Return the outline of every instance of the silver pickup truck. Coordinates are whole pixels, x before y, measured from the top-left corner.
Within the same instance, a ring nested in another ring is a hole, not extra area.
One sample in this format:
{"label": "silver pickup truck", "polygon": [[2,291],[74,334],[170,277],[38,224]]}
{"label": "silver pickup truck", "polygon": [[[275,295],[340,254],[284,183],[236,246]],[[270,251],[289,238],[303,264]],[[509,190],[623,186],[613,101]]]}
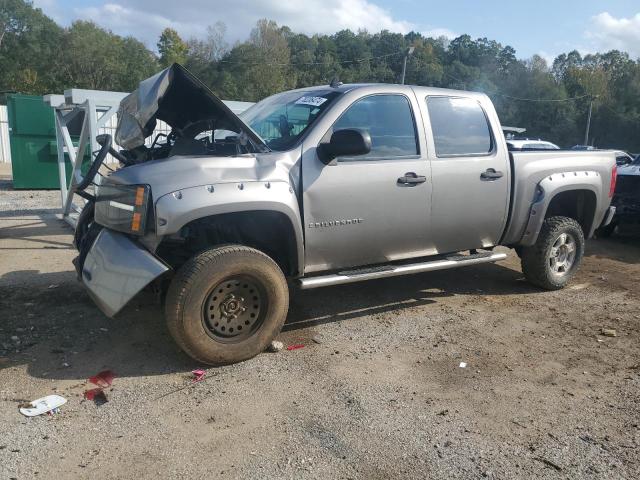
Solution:
{"label": "silver pickup truck", "polygon": [[[264,350],[281,329],[287,316],[290,286],[305,289],[499,261],[507,255],[492,251],[498,244],[514,248],[521,258],[524,277],[543,289],[560,289],[574,276],[583,256],[585,239],[611,220],[616,166],[613,152],[595,151],[508,152],[495,109],[485,94],[414,86],[339,83],[284,92],[265,99],[237,116],[203,84],[182,67],[175,65],[146,80],[121,103],[115,140],[124,150],[115,150],[108,135],[98,139],[102,147],[87,177],[91,178],[109,151],[123,166],[108,177],[92,195],[80,188],[76,191],[89,200],[78,221],[75,242],[80,253],[75,262],[80,279],[104,314],[113,316],[142,289],[152,284],[164,297],[168,328],[183,350],[199,362],[216,365],[246,360]],[[159,119],[172,128],[169,135],[150,138]]]}

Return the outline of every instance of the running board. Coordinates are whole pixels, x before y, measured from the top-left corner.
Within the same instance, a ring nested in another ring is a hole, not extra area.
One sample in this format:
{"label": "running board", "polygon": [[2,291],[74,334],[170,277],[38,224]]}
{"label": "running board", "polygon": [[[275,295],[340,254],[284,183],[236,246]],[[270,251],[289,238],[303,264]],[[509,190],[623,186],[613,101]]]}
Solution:
{"label": "running board", "polygon": [[367,268],[359,270],[346,271],[335,274],[305,278],[300,279],[301,289],[308,289],[356,282],[375,279],[454,268],[479,264],[496,262],[507,258],[506,253],[480,253],[471,255],[452,255],[439,260],[394,266],[394,265]]}

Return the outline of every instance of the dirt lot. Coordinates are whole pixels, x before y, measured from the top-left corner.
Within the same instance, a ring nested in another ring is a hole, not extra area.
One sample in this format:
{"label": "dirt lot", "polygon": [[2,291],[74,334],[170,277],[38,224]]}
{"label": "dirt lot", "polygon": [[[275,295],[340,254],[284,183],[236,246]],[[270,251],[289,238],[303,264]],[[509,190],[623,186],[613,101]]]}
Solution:
{"label": "dirt lot", "polygon": [[[293,293],[288,323],[280,338],[286,345],[305,344],[303,349],[263,355],[238,365],[208,370],[204,382],[192,384],[189,371],[198,367],[176,348],[165,329],[161,309],[148,294],[135,299],[114,321],[101,315],[74,278],[70,229],[54,216],[58,193],[10,192],[6,181],[0,191],[0,478],[356,478],[640,478],[640,296],[640,238],[630,237],[590,242],[583,269],[568,290],[543,293],[523,282],[515,254],[500,264]],[[18,403],[55,392],[69,399],[60,414],[27,419],[18,413]],[[108,367],[118,375],[102,407],[81,398],[89,376]],[[599,334],[602,327],[616,329],[616,338]]]}

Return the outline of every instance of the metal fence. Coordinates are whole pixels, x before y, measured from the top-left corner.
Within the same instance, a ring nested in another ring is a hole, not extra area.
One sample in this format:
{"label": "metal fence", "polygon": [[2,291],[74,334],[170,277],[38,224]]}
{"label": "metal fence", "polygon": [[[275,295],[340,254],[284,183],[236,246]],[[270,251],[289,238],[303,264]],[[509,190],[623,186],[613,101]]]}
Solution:
{"label": "metal fence", "polygon": [[9,137],[7,106],[0,105],[0,163],[10,163],[11,159]]}

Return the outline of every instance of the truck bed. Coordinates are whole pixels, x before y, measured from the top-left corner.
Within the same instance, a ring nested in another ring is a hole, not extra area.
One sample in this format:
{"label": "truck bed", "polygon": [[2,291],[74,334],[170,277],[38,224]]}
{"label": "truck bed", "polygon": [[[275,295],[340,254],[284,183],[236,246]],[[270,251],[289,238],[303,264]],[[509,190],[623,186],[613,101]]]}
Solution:
{"label": "truck bed", "polygon": [[511,204],[507,226],[501,244],[505,245],[526,244],[527,229],[534,204],[549,203],[555,195],[569,189],[575,190],[578,183],[584,194],[586,201],[594,203],[595,215],[585,231],[585,236],[591,236],[604,217],[610,202],[610,191],[612,171],[616,167],[614,151],[560,151],[547,151],[510,152],[511,172]]}

